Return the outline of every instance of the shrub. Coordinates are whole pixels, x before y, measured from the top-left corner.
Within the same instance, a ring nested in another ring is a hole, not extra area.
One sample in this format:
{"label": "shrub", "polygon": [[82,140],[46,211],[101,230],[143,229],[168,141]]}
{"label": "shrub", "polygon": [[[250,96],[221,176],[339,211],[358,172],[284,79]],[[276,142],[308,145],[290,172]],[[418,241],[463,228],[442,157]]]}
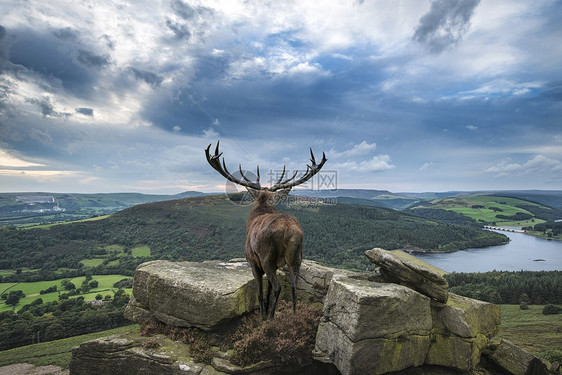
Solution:
{"label": "shrub", "polygon": [[552,363],[555,362],[562,363],[562,346],[556,346],[558,347],[553,347],[545,349],[540,355],[540,357]]}
{"label": "shrub", "polygon": [[521,302],[520,307],[521,310],[528,310],[529,308],[527,303],[525,302]]}
{"label": "shrub", "polygon": [[19,302],[21,298],[25,298],[25,294],[21,290],[17,290],[15,291],[10,291],[7,297],[5,302],[6,304],[16,306]]}
{"label": "shrub", "polygon": [[42,290],[41,289],[40,294],[46,294],[54,292],[58,291],[57,290],[57,285],[54,285],[44,290]]}
{"label": "shrub", "polygon": [[293,362],[303,362],[310,358],[311,353],[314,348],[316,332],[322,311],[319,306],[298,303],[296,315],[293,315],[291,302],[279,301],[274,320],[263,320],[257,311],[244,318],[242,323],[233,335],[234,354],[232,358],[233,363],[244,366],[266,360],[282,363]]}
{"label": "shrub", "polygon": [[545,315],[553,315],[558,314],[562,312],[562,308],[558,306],[551,304],[547,304],[543,309],[542,313]]}
{"label": "shrub", "polygon": [[121,280],[113,284],[113,287],[118,288],[132,288],[133,282],[133,278],[124,278],[126,279],[121,279]]}

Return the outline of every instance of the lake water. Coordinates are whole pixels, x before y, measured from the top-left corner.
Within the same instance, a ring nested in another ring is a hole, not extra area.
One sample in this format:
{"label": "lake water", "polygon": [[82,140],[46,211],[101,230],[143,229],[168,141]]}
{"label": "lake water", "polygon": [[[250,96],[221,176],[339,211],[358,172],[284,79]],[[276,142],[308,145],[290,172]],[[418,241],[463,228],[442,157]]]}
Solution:
{"label": "lake water", "polygon": [[[483,248],[472,248],[451,253],[435,254],[413,254],[418,258],[448,272],[484,272],[496,270],[500,271],[543,271],[562,270],[562,241],[548,240],[520,233],[502,232],[512,240],[508,244]],[[545,261],[535,261],[541,258]]]}

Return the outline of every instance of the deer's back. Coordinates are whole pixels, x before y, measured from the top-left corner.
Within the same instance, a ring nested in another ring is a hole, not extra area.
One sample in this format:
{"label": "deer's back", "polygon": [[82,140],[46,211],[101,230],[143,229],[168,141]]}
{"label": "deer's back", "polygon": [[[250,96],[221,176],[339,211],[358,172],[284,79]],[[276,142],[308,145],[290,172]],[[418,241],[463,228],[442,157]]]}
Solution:
{"label": "deer's back", "polygon": [[261,215],[257,217],[248,224],[247,231],[246,248],[245,250],[248,261],[259,261],[260,264],[267,262],[275,263],[279,268],[286,263],[295,263],[298,259],[299,265],[302,258],[303,229],[295,216],[284,213],[276,212]]}

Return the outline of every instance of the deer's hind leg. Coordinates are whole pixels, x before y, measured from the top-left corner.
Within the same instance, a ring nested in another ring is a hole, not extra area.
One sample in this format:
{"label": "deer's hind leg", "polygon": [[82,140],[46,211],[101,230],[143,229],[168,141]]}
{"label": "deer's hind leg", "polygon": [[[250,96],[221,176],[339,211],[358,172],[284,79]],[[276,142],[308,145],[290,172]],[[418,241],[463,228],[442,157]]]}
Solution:
{"label": "deer's hind leg", "polygon": [[269,318],[273,318],[278,300],[281,290],[281,285],[277,277],[275,268],[272,269],[268,270],[267,269],[265,273],[268,280],[268,300],[271,293],[271,289],[273,289],[273,299],[271,304],[271,308],[269,310]]}
{"label": "deer's hind leg", "polygon": [[296,267],[295,266],[291,267],[289,267],[289,273],[291,284],[291,295],[292,299],[293,313],[296,314],[297,291],[297,284],[299,275],[300,265]]}
{"label": "deer's hind leg", "polygon": [[271,295],[272,285],[268,278],[267,289],[267,291],[266,296],[264,301],[265,303],[265,313],[267,314],[269,311],[270,303],[271,299]]}
{"label": "deer's hind leg", "polygon": [[[263,288],[263,284],[262,280],[263,278],[263,274],[264,274],[262,270],[257,268],[258,267],[252,267],[252,273],[256,282],[258,290],[257,294],[259,305],[260,313],[262,317],[266,315],[267,309],[267,303],[265,307],[264,308]],[[269,297],[269,286],[268,288],[268,299]]]}
{"label": "deer's hind leg", "polygon": [[286,257],[285,261],[288,267],[291,284],[291,293],[293,309],[293,313],[296,314],[297,292],[297,284],[299,276],[300,268],[302,261],[303,241],[302,236],[292,243],[296,245],[289,250],[293,251],[286,251]]}

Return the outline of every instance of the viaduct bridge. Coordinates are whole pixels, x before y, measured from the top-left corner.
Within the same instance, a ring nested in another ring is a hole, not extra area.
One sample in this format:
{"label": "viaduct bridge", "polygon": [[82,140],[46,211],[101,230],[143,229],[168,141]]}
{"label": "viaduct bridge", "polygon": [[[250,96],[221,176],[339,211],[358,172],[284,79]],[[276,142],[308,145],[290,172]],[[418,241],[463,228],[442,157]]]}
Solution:
{"label": "viaduct bridge", "polygon": [[509,228],[504,227],[488,226],[484,226],[485,229],[497,230],[510,232],[517,233],[525,233],[525,231],[521,229]]}

